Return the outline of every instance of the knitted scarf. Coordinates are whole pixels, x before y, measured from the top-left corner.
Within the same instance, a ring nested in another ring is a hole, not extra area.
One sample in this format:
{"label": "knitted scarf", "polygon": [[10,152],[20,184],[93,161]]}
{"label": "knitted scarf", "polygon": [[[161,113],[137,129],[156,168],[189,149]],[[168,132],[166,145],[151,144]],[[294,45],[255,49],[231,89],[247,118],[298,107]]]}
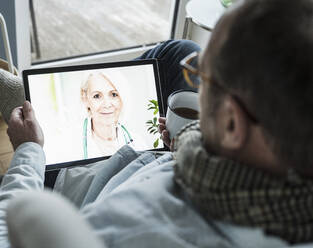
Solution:
{"label": "knitted scarf", "polygon": [[180,131],[175,138],[174,151],[174,156],[176,163],[174,167],[175,173],[175,180],[185,191],[189,197],[206,219],[211,219],[224,221],[239,225],[262,228],[268,234],[278,236],[291,243],[299,243],[313,241],[313,180],[304,178],[292,171],[284,178],[279,178],[261,170],[226,158],[219,157],[206,151],[203,146],[198,120],[188,125]]}

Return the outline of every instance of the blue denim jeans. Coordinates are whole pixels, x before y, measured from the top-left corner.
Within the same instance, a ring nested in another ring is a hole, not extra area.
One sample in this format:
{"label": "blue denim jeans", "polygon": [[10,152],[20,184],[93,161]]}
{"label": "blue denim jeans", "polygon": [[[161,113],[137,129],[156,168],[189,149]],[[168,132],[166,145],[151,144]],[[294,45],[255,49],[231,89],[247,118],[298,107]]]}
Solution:
{"label": "blue denim jeans", "polygon": [[182,73],[182,69],[179,63],[184,58],[191,53],[195,51],[200,51],[200,47],[192,41],[188,40],[169,40],[165,42],[146,52],[135,60],[146,59],[150,59],[154,58],[159,60],[160,64],[161,76],[161,86],[163,97],[164,109],[167,110],[167,99],[170,94],[175,91],[182,89],[186,89],[190,90],[197,91],[197,89],[190,87],[185,81]]}

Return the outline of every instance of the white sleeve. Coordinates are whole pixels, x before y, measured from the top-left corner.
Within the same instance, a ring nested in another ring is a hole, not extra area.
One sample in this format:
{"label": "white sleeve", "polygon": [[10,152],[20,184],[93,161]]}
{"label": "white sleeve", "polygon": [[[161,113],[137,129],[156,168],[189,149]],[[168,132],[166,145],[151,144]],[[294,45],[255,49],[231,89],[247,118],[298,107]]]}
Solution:
{"label": "white sleeve", "polygon": [[0,188],[0,248],[10,247],[8,239],[8,232],[6,222],[6,208],[10,199],[14,198],[20,194],[27,191],[43,190],[44,184],[45,160],[45,156],[43,150],[40,145],[32,142],[28,142],[19,146],[16,150],[7,173],[4,176]]}

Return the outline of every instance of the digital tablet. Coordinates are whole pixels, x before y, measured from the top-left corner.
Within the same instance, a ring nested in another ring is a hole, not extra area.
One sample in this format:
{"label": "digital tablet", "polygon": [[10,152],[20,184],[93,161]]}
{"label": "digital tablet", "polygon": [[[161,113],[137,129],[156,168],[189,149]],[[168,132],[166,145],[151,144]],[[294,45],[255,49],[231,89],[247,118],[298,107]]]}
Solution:
{"label": "digital tablet", "polygon": [[137,151],[154,150],[164,150],[164,145],[157,130],[158,117],[164,114],[158,60],[142,60],[140,61],[133,61],[110,63],[27,70],[23,71],[23,76],[26,99],[30,101],[35,111],[36,117],[43,131],[45,138],[44,150],[46,155],[47,170],[90,163],[110,156],[123,146],[128,145]]}

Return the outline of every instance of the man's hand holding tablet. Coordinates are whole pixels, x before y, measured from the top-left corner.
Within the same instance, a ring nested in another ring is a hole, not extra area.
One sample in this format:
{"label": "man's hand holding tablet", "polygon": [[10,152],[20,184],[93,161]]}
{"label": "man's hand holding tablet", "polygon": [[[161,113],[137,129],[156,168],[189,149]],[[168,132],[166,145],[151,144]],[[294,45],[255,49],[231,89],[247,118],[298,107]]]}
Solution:
{"label": "man's hand holding tablet", "polygon": [[41,128],[37,120],[33,109],[29,101],[25,101],[22,107],[18,107],[13,110],[9,123],[9,127],[7,131],[14,149],[15,151],[20,144],[27,142],[34,142],[38,144],[43,147],[44,143],[44,136]]}

